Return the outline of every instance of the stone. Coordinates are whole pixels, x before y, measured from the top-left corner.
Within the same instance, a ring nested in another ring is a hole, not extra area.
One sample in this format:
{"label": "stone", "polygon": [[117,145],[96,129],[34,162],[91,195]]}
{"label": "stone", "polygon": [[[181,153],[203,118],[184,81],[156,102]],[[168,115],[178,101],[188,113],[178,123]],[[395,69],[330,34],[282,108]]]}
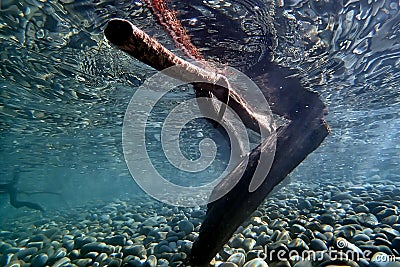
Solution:
{"label": "stone", "polygon": [[288,228],[288,222],[285,221],[280,219],[275,219],[275,221],[274,219],[270,225],[269,225],[271,229],[276,230],[282,230],[286,228],[287,226]]}
{"label": "stone", "polygon": [[310,243],[310,239],[306,234],[302,233],[300,234],[299,235],[298,233],[297,238],[299,238],[306,242],[306,243]]}
{"label": "stone", "polygon": [[114,258],[110,260],[108,264],[108,267],[120,267],[122,263],[122,259],[121,259]]}
{"label": "stone", "polygon": [[320,222],[324,224],[328,224],[329,225],[334,226],[338,218],[334,214],[330,213],[325,213],[319,216],[319,218]]}
{"label": "stone", "polygon": [[89,243],[82,246],[80,251],[81,253],[81,255],[85,255],[90,252],[106,253],[109,254],[113,252],[113,248],[110,246],[104,243],[96,242],[92,242],[94,243]]}
{"label": "stone", "polygon": [[201,210],[194,210],[193,212],[192,210],[191,216],[194,218],[198,218],[203,219],[203,218],[205,215],[206,214],[205,211]]}
{"label": "stone", "polygon": [[230,242],[230,247],[234,248],[238,248],[242,247],[242,244],[244,240],[245,239],[238,236],[236,236],[232,238]]}
{"label": "stone", "polygon": [[109,237],[105,239],[105,243],[108,243],[106,244],[117,246],[117,245],[121,246],[125,246],[126,244],[126,237],[123,235],[117,235],[115,236]]}
{"label": "stone", "polygon": [[389,216],[394,215],[398,215],[398,214],[397,210],[389,208],[386,208],[380,211],[375,214],[378,219],[382,219]]}
{"label": "stone", "polygon": [[80,255],[79,251],[76,249],[72,250],[72,251],[68,253],[68,258],[71,258],[69,259],[73,260],[77,259]]}
{"label": "stone", "polygon": [[68,252],[72,251],[74,248],[75,247],[74,240],[63,240],[63,246],[67,251]]}
{"label": "stone", "polygon": [[280,231],[276,237],[276,241],[287,242],[291,240],[290,233],[289,231],[283,229],[281,232]]}
{"label": "stone", "polygon": [[368,201],[370,202],[366,202],[364,205],[366,206],[371,210],[381,205],[382,204],[381,202],[373,201]]}
{"label": "stone", "polygon": [[263,232],[257,237],[256,244],[257,245],[263,246],[266,245],[268,243],[271,237],[264,232]]}
{"label": "stone", "polygon": [[391,247],[392,243],[391,245],[391,242],[385,239],[380,237],[376,237],[374,240],[374,245],[378,246],[380,245],[384,245],[390,247]]}
{"label": "stone", "polygon": [[318,267],[336,267],[340,266],[345,267],[359,267],[359,265],[355,262],[351,260],[347,259],[336,259],[334,260],[328,260],[323,262],[318,265]]}
{"label": "stone", "polygon": [[191,248],[192,250],[192,244],[194,244],[190,241],[184,240],[180,246],[181,246],[180,252],[181,251],[187,254],[190,254]]}
{"label": "stone", "polygon": [[190,221],[186,220],[183,220],[178,223],[178,228],[179,226],[180,231],[182,231],[186,234],[188,235],[189,234],[194,231],[194,226]]}
{"label": "stone", "polygon": [[89,258],[85,258],[81,259],[77,259],[73,261],[73,263],[80,267],[84,267],[89,266],[92,264],[93,260]]}
{"label": "stone", "polygon": [[368,213],[371,211],[366,206],[361,204],[361,205],[356,206],[354,209],[355,212],[358,213]]}
{"label": "stone", "polygon": [[48,241],[48,237],[43,234],[37,234],[39,235],[32,236],[29,240],[29,242],[41,242]]}
{"label": "stone", "polygon": [[256,258],[261,257],[262,257],[262,256],[264,252],[264,251],[260,249],[261,250],[252,250],[248,252],[247,252],[246,256],[246,260],[249,261]]}
{"label": "stone", "polygon": [[93,251],[91,252],[89,252],[84,255],[86,258],[90,258],[94,260],[100,255],[98,254],[103,254],[98,252]]}
{"label": "stone", "polygon": [[384,224],[392,225],[397,223],[398,221],[399,223],[399,216],[397,215],[390,215],[386,217],[384,217],[381,221],[381,223]]}
{"label": "stone", "polygon": [[167,253],[172,253],[173,251],[169,246],[165,245],[161,245],[158,249],[158,251],[157,249],[158,254]]}
{"label": "stone", "polygon": [[219,265],[217,266],[220,267],[238,267],[238,265],[232,262],[226,262],[222,263]]}
{"label": "stone", "polygon": [[337,193],[331,197],[331,200],[336,201],[341,201],[345,200],[352,199],[352,197],[350,193],[346,192],[339,192],[341,193]]}
{"label": "stone", "polygon": [[28,248],[32,247],[36,247],[39,251],[40,250],[43,248],[44,243],[41,241],[37,241],[39,242],[31,242],[27,243],[26,247]]}
{"label": "stone", "polygon": [[136,256],[140,258],[144,258],[146,255],[146,250],[144,246],[142,245],[131,245],[133,246],[128,246],[123,248],[122,251],[124,255],[132,255]]}
{"label": "stone", "polygon": [[295,263],[293,267],[313,267],[312,262],[308,260],[300,260],[302,261],[297,261],[299,262]]}
{"label": "stone", "polygon": [[312,241],[311,239],[310,246],[309,244],[310,249],[317,251],[327,251],[328,249],[328,248],[324,241],[323,241],[319,239],[313,239]]}
{"label": "stone", "polygon": [[257,259],[254,259],[246,263],[243,267],[268,267],[268,265],[264,260],[260,258],[255,258]]}
{"label": "stone", "polygon": [[171,256],[170,261],[170,262],[174,262],[183,261],[187,258],[187,255],[185,253],[181,252],[177,253],[175,253]]}
{"label": "stone", "polygon": [[32,258],[31,262],[31,266],[34,267],[42,267],[46,266],[46,264],[48,260],[48,255],[44,253],[40,253]]}
{"label": "stone", "polygon": [[392,238],[400,237],[400,232],[392,228],[388,227],[385,227],[381,229],[381,232],[385,234],[388,238],[390,240],[394,239]]}
{"label": "stone", "polygon": [[366,242],[370,240],[369,236],[365,234],[361,233],[354,235],[351,240],[353,243],[360,242]]}
{"label": "stone", "polygon": [[64,257],[60,259],[53,264],[52,267],[59,267],[65,265],[70,262],[72,261],[69,258],[65,257]]}
{"label": "stone", "polygon": [[276,261],[269,264],[269,267],[291,267],[290,262],[287,260],[283,260],[285,261]]}
{"label": "stone", "polygon": [[312,207],[311,202],[306,199],[300,199],[297,206],[298,206],[298,209],[303,210],[310,210]]}
{"label": "stone", "polygon": [[152,255],[150,255],[147,259],[144,264],[144,267],[156,267],[157,265],[157,260],[156,256]]}
{"label": "stone", "polygon": [[309,248],[305,241],[299,238],[296,238],[289,242],[290,243],[286,246],[290,249],[288,250],[294,250],[298,251],[309,250]]}
{"label": "stone", "polygon": [[256,241],[252,238],[246,238],[243,240],[242,247],[242,248],[246,250],[246,251],[250,251],[256,244]]}
{"label": "stone", "polygon": [[378,220],[375,215],[374,215],[370,213],[360,213],[356,215],[357,217],[358,222],[362,225],[368,227],[373,227],[377,225],[379,223]]}
{"label": "stone", "polygon": [[231,255],[227,260],[227,262],[231,262],[236,264],[238,267],[242,267],[245,262],[245,255],[242,253],[235,253]]}
{"label": "stone", "polygon": [[32,255],[38,251],[38,248],[36,247],[32,247],[28,248],[22,249],[17,252],[16,252],[14,256],[18,259],[20,259],[20,260],[30,255]]}
{"label": "stone", "polygon": [[97,241],[98,240],[94,237],[90,236],[79,236],[74,239],[74,244],[75,244],[74,248],[79,249],[84,245],[89,243],[93,243]]}
{"label": "stone", "polygon": [[303,233],[306,231],[306,227],[305,229],[302,225],[297,224],[293,224],[290,229],[290,232],[294,234],[298,234]]}
{"label": "stone", "polygon": [[392,246],[391,246],[392,248],[398,250],[396,251],[400,251],[400,237],[397,237],[393,239],[392,242]]}

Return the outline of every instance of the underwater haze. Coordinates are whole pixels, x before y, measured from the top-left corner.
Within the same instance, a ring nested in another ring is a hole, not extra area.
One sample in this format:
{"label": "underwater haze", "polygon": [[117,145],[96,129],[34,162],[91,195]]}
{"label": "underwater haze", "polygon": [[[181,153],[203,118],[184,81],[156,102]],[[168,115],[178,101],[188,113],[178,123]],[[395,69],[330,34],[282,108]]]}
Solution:
{"label": "underwater haze", "polygon": [[[156,200],[142,190],[127,167],[122,137],[125,112],[134,93],[157,71],[111,46],[102,33],[110,19],[121,18],[128,20],[178,55],[185,57],[145,4],[150,1],[0,0],[0,266],[184,266],[207,211],[206,206],[176,207]],[[328,109],[326,120],[330,127],[330,133],[320,146],[303,161],[236,232],[230,240],[211,262],[212,266],[270,266],[323,267],[333,265],[357,267],[400,267],[400,0],[206,0],[182,1],[166,1],[181,21],[193,43],[207,59],[244,70],[266,58],[264,53],[273,46],[265,38],[267,25],[271,20],[276,33],[276,46],[270,59],[277,64],[298,70],[304,87],[318,93]],[[183,155],[193,162],[202,155],[198,146],[204,138],[213,138],[216,150],[214,162],[199,172],[183,171],[169,163],[161,144],[162,124],[168,114],[178,103],[194,97],[193,87],[188,85],[175,88],[154,106],[147,122],[145,140],[147,155],[159,173],[175,184],[192,187],[206,184],[224,174],[230,155],[229,141],[206,119],[190,120],[175,138]],[[29,203],[18,208],[11,199],[13,189],[19,201]],[[250,135],[251,147],[255,147],[257,138]],[[311,252],[320,253],[321,258],[310,256]],[[283,260],[277,251],[286,251]],[[144,161],[137,160],[137,166],[145,165]],[[338,259],[349,250],[352,254]]]}

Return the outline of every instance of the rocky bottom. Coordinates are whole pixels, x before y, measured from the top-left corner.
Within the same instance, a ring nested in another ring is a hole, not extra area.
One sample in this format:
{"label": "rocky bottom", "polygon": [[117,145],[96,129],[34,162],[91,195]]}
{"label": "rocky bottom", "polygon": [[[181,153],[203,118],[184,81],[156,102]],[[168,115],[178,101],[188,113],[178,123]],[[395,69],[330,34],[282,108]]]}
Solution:
{"label": "rocky bottom", "polygon": [[[376,176],[369,179],[356,179],[348,181],[293,182],[269,197],[237,231],[212,262],[210,266],[229,267],[253,267],[258,266],[291,267],[324,267],[328,266],[375,267],[400,267],[400,220],[399,216],[400,198],[400,181],[383,180]],[[23,217],[4,223],[0,232],[0,266],[23,266],[93,266],[97,267],[142,266],[150,267],[161,266],[187,266],[184,262],[198,233],[202,221],[205,216],[205,207],[193,208],[182,208],[167,206],[146,197],[138,197],[129,201],[116,201],[112,203],[100,203],[67,211],[49,212],[42,214],[34,212],[26,213]]]}

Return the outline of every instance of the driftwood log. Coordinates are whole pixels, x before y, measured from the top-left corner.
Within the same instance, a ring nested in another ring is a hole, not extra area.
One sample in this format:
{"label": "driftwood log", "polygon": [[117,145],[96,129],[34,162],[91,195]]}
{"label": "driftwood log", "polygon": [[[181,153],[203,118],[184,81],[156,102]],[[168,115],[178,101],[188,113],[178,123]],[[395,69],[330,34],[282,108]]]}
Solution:
{"label": "driftwood log", "polygon": [[[229,193],[208,205],[206,217],[201,227],[198,238],[194,243],[189,259],[189,263],[194,266],[206,266],[229,239],[237,228],[251,215],[264,200],[274,187],[278,184],[313,151],[317,148],[329,133],[329,129],[324,119],[326,108],[317,93],[306,90],[297,78],[293,78],[296,72],[287,68],[281,67],[269,62],[262,62],[247,73],[261,89],[271,108],[272,112],[290,121],[277,129],[276,150],[271,169],[265,173],[265,178],[262,184],[253,192],[249,192],[249,186],[262,154],[269,152],[269,140],[265,140],[240,161],[234,170],[217,185],[214,191],[222,190],[229,185],[230,180],[239,180]],[[231,88],[224,77],[204,68],[198,67],[178,57],[126,20],[116,19],[110,21],[105,30],[105,36],[113,45],[146,64],[158,70],[163,70],[169,67],[178,65],[182,67],[180,73],[171,73],[170,75],[185,82],[196,76],[208,82],[193,84],[197,96],[208,97],[215,97],[229,105],[240,117],[245,125],[256,132],[260,132],[260,127],[264,127],[241,96]],[[244,174],[237,178],[239,172],[244,169]]]}

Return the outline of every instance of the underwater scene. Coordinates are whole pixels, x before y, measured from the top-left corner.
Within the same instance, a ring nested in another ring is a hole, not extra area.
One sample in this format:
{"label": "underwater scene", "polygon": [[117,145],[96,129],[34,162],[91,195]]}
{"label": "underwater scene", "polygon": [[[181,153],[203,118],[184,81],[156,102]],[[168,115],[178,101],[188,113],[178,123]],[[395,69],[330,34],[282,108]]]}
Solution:
{"label": "underwater scene", "polygon": [[0,0],[0,265],[9,267],[41,266],[145,267],[168,266],[264,267],[400,267],[400,0],[394,0],[77,0]]}

